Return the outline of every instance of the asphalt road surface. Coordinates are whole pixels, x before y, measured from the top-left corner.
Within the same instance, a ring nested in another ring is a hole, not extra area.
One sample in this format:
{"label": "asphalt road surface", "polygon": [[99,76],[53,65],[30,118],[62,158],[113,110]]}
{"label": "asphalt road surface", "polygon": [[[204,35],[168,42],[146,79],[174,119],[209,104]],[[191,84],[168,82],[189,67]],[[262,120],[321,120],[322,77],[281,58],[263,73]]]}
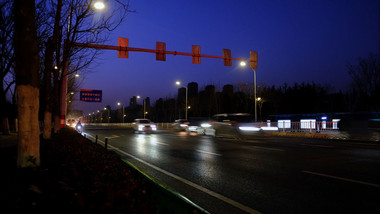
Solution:
{"label": "asphalt road surface", "polygon": [[154,134],[136,134],[130,129],[121,129],[93,127],[87,127],[84,132],[92,141],[97,134],[101,144],[107,136],[109,147],[150,175],[181,194],[211,213],[361,213],[380,213],[380,149],[379,144],[358,142],[351,142],[298,138],[285,138],[266,136],[253,137],[248,140],[239,140],[212,137],[173,131],[159,131]]}

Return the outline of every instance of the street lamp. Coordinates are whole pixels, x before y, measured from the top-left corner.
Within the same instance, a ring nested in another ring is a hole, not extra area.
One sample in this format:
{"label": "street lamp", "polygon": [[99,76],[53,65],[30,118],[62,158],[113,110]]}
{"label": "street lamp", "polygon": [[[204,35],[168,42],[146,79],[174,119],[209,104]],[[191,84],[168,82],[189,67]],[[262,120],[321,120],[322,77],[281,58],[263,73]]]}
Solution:
{"label": "street lamp", "polygon": [[[253,70],[254,77],[253,82],[254,80],[254,110],[255,118],[255,122],[257,122],[257,105],[256,90],[256,73],[255,69],[251,69]],[[244,67],[245,65],[246,67],[246,63],[247,62],[244,61],[240,62],[240,66]]]}
{"label": "street lamp", "polygon": [[[76,7],[72,9],[69,9],[68,19],[67,28],[67,37],[64,41],[64,55],[63,53],[64,61],[64,68],[62,72],[61,93],[61,104],[60,108],[61,114],[61,123],[60,125],[62,129],[65,125],[67,110],[67,84],[68,68],[69,64],[68,60],[69,56],[69,43],[70,45],[69,38],[71,30],[70,30],[72,11],[85,6],[79,6],[81,7]],[[97,1],[94,5],[95,10],[100,10],[104,8],[105,7],[104,3],[98,2]]]}
{"label": "street lamp", "polygon": [[124,123],[124,108],[123,103],[122,105],[119,101],[117,104],[119,107],[121,104],[122,108],[122,123]]}
{"label": "street lamp", "polygon": [[185,118],[187,121],[187,114],[188,108],[187,104],[188,100],[188,88],[185,86],[181,85],[181,82],[180,81],[176,81],[176,85],[183,87],[186,89],[186,93],[185,104]]}
{"label": "street lamp", "polygon": [[[143,101],[143,118],[145,119],[147,113],[146,110],[146,102],[144,98]],[[137,98],[138,99],[142,98],[138,95]]]}
{"label": "street lamp", "polygon": [[102,123],[102,118],[103,120],[102,115],[102,111],[98,110],[97,111],[99,114],[100,112],[100,123]]}
{"label": "street lamp", "polygon": [[103,2],[99,1],[94,3],[94,7],[99,10],[104,9],[105,8],[105,4]]}
{"label": "street lamp", "polygon": [[108,117],[108,123],[110,123],[110,112],[108,108],[106,107],[104,107],[104,110],[107,110],[108,115],[107,119]]}

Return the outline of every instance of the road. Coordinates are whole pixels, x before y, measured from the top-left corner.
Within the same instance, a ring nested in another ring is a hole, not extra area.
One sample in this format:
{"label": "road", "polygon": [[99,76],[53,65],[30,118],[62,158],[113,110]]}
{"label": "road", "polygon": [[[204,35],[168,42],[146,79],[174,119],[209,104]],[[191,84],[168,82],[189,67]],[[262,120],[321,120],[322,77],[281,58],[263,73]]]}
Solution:
{"label": "road", "polygon": [[122,156],[150,175],[181,194],[211,213],[342,213],[380,213],[380,149],[379,144],[322,140],[318,139],[290,138],[285,138],[266,136],[258,136],[243,141],[210,137],[171,131],[160,131],[155,134],[135,134],[129,129],[107,129],[95,127],[84,130],[87,137],[93,140],[94,136],[98,135],[102,143],[107,136],[110,147],[116,150]]}

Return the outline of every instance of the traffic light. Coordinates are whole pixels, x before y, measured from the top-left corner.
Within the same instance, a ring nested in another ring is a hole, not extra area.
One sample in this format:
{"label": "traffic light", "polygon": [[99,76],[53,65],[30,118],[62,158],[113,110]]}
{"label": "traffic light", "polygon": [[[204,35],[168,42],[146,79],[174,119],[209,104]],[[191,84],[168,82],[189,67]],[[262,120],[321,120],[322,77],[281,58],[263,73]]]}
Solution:
{"label": "traffic light", "polygon": [[224,67],[225,66],[232,66],[231,53],[230,49],[223,49]]}
{"label": "traffic light", "polygon": [[200,46],[194,45],[192,45],[192,63],[195,64],[199,64],[201,63],[201,59],[200,54],[201,54],[200,50]]}
{"label": "traffic light", "polygon": [[129,44],[128,38],[120,38],[119,36],[118,41],[118,45],[120,49],[119,51],[118,49],[118,57],[121,58],[128,58],[129,54],[127,50],[123,48],[127,48],[128,46],[128,42]]}
{"label": "traffic light", "polygon": [[254,51],[250,51],[250,68],[255,69],[257,68],[257,61],[258,53]]}
{"label": "traffic light", "polygon": [[156,60],[161,61],[166,61],[166,53],[165,55],[166,48],[166,44],[163,42],[156,42]]}

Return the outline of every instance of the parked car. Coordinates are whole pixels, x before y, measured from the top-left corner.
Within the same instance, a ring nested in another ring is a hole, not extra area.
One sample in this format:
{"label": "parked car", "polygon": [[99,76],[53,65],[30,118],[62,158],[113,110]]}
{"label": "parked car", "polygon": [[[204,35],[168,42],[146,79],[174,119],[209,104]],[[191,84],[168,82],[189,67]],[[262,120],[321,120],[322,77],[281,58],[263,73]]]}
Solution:
{"label": "parked car", "polygon": [[156,131],[157,131],[157,126],[152,122],[148,119],[135,119],[133,123],[132,122],[132,127],[136,134],[137,133],[150,133]]}
{"label": "parked car", "polygon": [[185,119],[178,119],[177,121],[176,119],[173,125],[173,129],[177,131],[186,131],[186,130],[188,127],[189,121]]}

